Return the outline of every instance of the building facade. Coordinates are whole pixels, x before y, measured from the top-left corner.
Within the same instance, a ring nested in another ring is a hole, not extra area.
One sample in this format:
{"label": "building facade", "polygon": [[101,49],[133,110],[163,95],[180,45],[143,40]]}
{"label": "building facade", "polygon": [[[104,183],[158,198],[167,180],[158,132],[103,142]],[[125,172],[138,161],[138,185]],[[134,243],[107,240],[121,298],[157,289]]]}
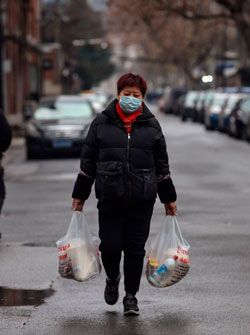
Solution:
{"label": "building facade", "polygon": [[61,93],[62,91],[61,79],[61,75],[63,64],[63,57],[60,43],[43,43],[42,48],[43,53],[42,68],[42,91],[43,95],[56,95]]}
{"label": "building facade", "polygon": [[23,121],[23,110],[26,99],[31,96],[36,98],[41,94],[42,86],[42,75],[41,71],[42,67],[42,51],[40,41],[40,26],[41,4],[40,0],[0,0],[1,12],[1,24],[2,28],[1,49],[1,55],[2,59],[1,66],[1,87],[2,97],[1,106],[4,112],[13,126],[18,125]]}

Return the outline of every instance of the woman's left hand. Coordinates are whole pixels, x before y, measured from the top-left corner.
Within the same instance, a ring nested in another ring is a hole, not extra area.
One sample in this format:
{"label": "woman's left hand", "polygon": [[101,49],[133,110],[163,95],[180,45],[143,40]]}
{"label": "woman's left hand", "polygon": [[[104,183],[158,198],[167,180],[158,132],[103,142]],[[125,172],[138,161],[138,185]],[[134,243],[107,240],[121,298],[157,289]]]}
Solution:
{"label": "woman's left hand", "polygon": [[164,204],[166,212],[166,215],[174,216],[177,215],[177,207],[176,202],[172,202],[170,203],[166,203]]}

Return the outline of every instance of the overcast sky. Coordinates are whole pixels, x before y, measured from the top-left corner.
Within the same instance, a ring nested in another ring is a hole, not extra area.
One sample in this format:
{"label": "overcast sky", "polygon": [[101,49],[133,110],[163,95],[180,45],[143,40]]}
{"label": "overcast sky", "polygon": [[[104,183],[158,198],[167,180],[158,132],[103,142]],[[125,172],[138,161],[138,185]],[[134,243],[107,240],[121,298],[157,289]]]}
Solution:
{"label": "overcast sky", "polygon": [[88,0],[88,1],[95,9],[100,10],[104,10],[106,7],[106,0]]}

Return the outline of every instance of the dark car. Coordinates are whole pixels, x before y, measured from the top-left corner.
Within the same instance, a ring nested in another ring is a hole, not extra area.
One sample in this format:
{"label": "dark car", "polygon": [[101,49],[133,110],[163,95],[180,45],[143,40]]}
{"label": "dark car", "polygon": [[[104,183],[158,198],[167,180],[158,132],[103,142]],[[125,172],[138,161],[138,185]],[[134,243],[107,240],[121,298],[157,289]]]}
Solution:
{"label": "dark car", "polygon": [[183,107],[184,109],[185,97],[186,95],[185,94],[181,95],[178,99],[178,101],[177,101],[175,110],[174,114],[179,116],[182,115]]}
{"label": "dark car", "polygon": [[213,95],[212,101],[205,111],[205,117],[204,121],[206,129],[209,130],[213,130],[218,129],[218,125],[219,115],[221,111],[224,107],[229,96],[229,93],[221,92],[215,92]]}
{"label": "dark car", "polygon": [[195,121],[202,123],[203,121],[203,117],[202,112],[205,99],[206,95],[206,91],[200,91],[198,96],[197,99],[195,109]]}
{"label": "dark car", "polygon": [[230,135],[240,139],[245,139],[250,140],[250,98],[245,98],[240,100],[235,108],[230,115],[229,119],[230,123]]}
{"label": "dark car", "polygon": [[187,121],[185,120],[189,119],[195,120],[195,113],[196,103],[198,99],[199,93],[200,92],[196,91],[191,90],[193,91],[188,91],[185,97],[184,105],[182,110],[181,117],[182,121]]}
{"label": "dark car", "polygon": [[167,88],[161,98],[159,99],[158,104],[159,109],[164,112],[168,114],[176,114],[178,110],[179,105],[178,104],[181,97],[186,94],[187,90],[185,87],[177,87],[173,88]]}
{"label": "dark car", "polygon": [[235,108],[241,99],[247,97],[247,94],[243,93],[231,93],[229,96],[225,105],[221,110],[220,114],[218,116],[218,127],[221,132],[229,133],[230,131],[230,116],[232,112]]}
{"label": "dark car", "polygon": [[205,116],[206,112],[209,108],[213,100],[213,98],[215,91],[213,90],[206,90],[204,94],[204,96],[202,100],[201,108],[199,110],[198,108],[199,121],[204,124],[205,122]]}
{"label": "dark car", "polygon": [[148,102],[148,103],[155,104],[157,103],[160,98],[162,98],[163,94],[163,89],[159,88],[154,90],[153,89],[148,91],[147,92],[146,98]]}
{"label": "dark car", "polygon": [[177,88],[173,88],[171,94],[171,98],[169,104],[169,110],[166,110],[167,113],[178,114],[179,108],[179,103],[183,103],[179,101],[182,101],[183,97],[185,97],[186,93],[187,93],[187,89],[184,87],[181,87]]}
{"label": "dark car", "polygon": [[25,128],[26,148],[26,153],[27,159],[32,159],[42,157],[48,154],[59,154],[66,153],[74,155],[80,155],[82,144],[88,130],[90,124],[95,116],[95,113],[92,106],[88,100],[79,96],[62,96],[45,98],[41,99],[41,100],[34,112],[33,115],[26,124]]}

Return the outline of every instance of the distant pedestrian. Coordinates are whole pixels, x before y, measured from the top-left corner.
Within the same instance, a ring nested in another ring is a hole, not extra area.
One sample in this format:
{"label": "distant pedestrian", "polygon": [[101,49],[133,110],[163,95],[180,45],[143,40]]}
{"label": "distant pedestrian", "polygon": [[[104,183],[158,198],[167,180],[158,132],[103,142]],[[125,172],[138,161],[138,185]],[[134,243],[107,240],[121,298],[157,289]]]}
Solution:
{"label": "distant pedestrian", "polygon": [[72,209],[81,211],[90,194],[92,185],[95,179],[95,186],[96,196],[98,200],[100,248],[102,261],[107,275],[106,284],[104,295],[106,303],[112,305],[118,301],[119,294],[118,290],[120,278],[120,263],[122,250],[124,254],[124,278],[126,295],[123,300],[125,315],[139,315],[139,309],[137,303],[136,294],[139,290],[145,252],[144,247],[149,234],[151,217],[157,193],[166,210],[167,215],[177,215],[176,200],[176,192],[170,174],[165,139],[160,126],[154,115],[150,111],[144,102],[147,86],[146,81],[140,76],[129,73],[122,76],[117,83],[117,97],[92,123],[82,149],[80,172],[75,183],[72,195],[73,199]]}
{"label": "distant pedestrian", "polygon": [[[7,150],[10,145],[12,136],[11,128],[6,118],[2,112],[1,110],[0,113],[0,215],[1,213],[4,201],[6,194],[4,180],[4,170],[2,164],[3,153]],[[1,237],[1,232],[0,234],[0,239]]]}

